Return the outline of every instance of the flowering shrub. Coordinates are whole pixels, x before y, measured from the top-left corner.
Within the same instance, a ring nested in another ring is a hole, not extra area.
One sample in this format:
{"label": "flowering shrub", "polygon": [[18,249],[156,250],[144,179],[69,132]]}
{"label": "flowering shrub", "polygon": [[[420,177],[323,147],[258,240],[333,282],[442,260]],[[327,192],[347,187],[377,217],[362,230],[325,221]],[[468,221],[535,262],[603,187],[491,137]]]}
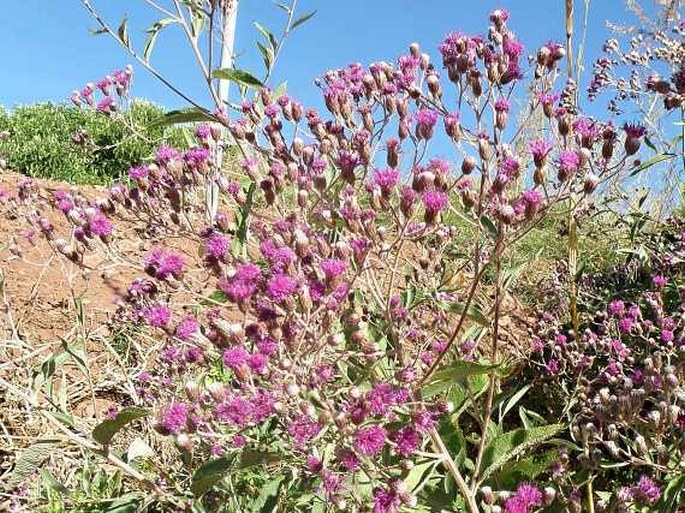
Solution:
{"label": "flowering shrub", "polygon": [[[132,323],[161,346],[136,381],[130,400],[138,409],[124,408],[95,429],[94,438],[107,449],[113,438],[102,435],[150,413],[155,432],[174,440],[179,459],[158,455],[150,470],[134,471],[118,463],[170,508],[217,507],[225,503],[236,512],[250,504],[252,469],[263,464],[273,478],[261,480],[257,503],[300,512],[309,507],[393,512],[414,507],[519,512],[572,503],[576,497],[563,479],[544,489],[537,484],[549,464],[532,453],[563,430],[566,417],[533,424],[507,415],[522,397],[501,387],[513,367],[503,353],[502,304],[507,286],[502,254],[558,208],[585,205],[604,183],[632,167],[646,132],[639,124],[616,125],[580,114],[574,102],[575,84],[557,85],[564,48],[557,42],[544,43],[528,63],[523,46],[509,27],[507,11],[493,11],[486,36],[449,33],[439,47],[441,67],[415,44],[394,63],[352,64],[324,75],[323,93],[330,120],[285,94],[277,97],[266,87],[242,104],[238,119],[217,115],[243,156],[240,175],[225,174],[214,162],[217,148],[225,143],[220,126],[198,125],[196,146],[185,151],[161,146],[153,163],[131,167],[126,181],[112,185],[109,196],[91,203],[74,191],[59,191],[46,199],[32,180],[23,181],[8,207],[23,214],[55,251],[80,266],[93,251],[120,265],[135,265],[140,273],[121,300],[114,324]],[[123,215],[139,221],[141,235],[154,243],[142,262],[126,262],[118,254],[120,239],[110,219]],[[657,485],[647,476],[622,492],[626,504],[655,502]],[[568,361],[546,355],[539,365],[561,377],[574,369]],[[61,209],[71,225],[71,233],[59,233],[45,216],[48,209]],[[221,192],[217,215],[211,214],[205,193],[214,182]],[[528,139],[524,129],[533,117],[545,126]],[[456,256],[452,242],[458,231],[469,234]],[[655,400],[672,401],[671,389],[662,388]],[[617,322],[642,322],[638,312]],[[449,278],[458,273],[465,277],[465,286]],[[651,326],[663,337],[658,315]],[[435,153],[459,155],[446,160]]]}

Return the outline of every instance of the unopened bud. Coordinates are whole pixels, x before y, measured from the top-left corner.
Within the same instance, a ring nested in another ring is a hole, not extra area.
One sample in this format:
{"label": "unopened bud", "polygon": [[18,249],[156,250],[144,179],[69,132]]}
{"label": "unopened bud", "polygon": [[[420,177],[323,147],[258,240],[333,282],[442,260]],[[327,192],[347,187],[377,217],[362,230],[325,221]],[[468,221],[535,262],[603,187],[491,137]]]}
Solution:
{"label": "unopened bud", "polygon": [[192,440],[186,433],[182,433],[176,436],[176,444],[179,449],[183,452],[191,452],[193,447]]}

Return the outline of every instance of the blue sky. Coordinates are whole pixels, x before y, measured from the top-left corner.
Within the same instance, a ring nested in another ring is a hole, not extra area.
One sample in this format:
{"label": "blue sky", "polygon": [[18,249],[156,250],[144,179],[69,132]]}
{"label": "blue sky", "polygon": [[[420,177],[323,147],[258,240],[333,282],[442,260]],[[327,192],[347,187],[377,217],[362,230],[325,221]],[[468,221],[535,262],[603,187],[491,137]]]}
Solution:
{"label": "blue sky", "polygon": [[[297,9],[303,13],[316,9],[316,16],[293,33],[276,67],[273,84],[288,79],[288,92],[308,105],[319,105],[319,99],[312,79],[328,70],[356,61],[367,63],[377,60],[393,60],[404,51],[412,41],[417,41],[435,60],[439,59],[436,47],[446,32],[456,30],[471,33],[483,33],[487,27],[487,14],[495,8],[508,8],[512,15],[509,23],[529,50],[550,39],[562,40],[564,35],[563,0],[483,0],[479,2],[459,0],[299,0]],[[109,36],[92,36],[88,30],[96,26],[78,0],[5,0],[0,11],[0,46],[3,50],[3,80],[0,86],[0,105],[9,106],[48,100],[63,101],[71,91],[133,61]],[[252,25],[257,20],[277,34],[285,15],[270,0],[242,0],[239,15],[236,50],[239,55],[238,67],[261,73],[261,59],[253,44],[259,35]],[[203,98],[204,90],[192,58],[179,31],[174,28],[160,36],[151,61],[174,82],[197,98]],[[156,18],[143,0],[92,0],[94,4],[115,27],[123,15],[129,15],[131,38],[142,47],[145,36],[144,31]],[[623,0],[592,0],[587,39],[589,64],[599,49],[606,34],[605,22],[630,19],[625,10]],[[183,102],[168,92],[134,62],[136,74],[133,94],[172,108],[183,106]],[[582,24],[585,0],[576,0],[577,34]]]}

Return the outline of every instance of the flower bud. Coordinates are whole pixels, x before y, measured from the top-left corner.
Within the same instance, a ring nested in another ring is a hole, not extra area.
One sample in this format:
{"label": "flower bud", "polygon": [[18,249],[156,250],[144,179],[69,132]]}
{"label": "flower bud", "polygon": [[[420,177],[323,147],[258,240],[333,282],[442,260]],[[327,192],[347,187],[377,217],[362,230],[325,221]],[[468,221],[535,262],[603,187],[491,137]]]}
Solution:
{"label": "flower bud", "polygon": [[550,487],[546,487],[543,492],[543,496],[544,504],[547,506],[551,505],[554,501],[556,497],[556,491],[554,488]]}
{"label": "flower bud", "polygon": [[495,499],[494,494],[491,487],[487,486],[485,486],[481,488],[480,492],[484,502],[487,504],[493,504],[493,503]]}
{"label": "flower bud", "polygon": [[510,224],[514,221],[516,214],[512,206],[508,204],[504,204],[499,207],[498,212],[498,216],[501,221],[505,224]]}
{"label": "flower bud", "polygon": [[480,158],[484,161],[489,160],[490,156],[490,148],[488,139],[484,137],[478,137],[478,149]]}
{"label": "flower bud", "polygon": [[185,391],[188,398],[192,401],[197,401],[200,396],[200,391],[199,387],[197,383],[193,381],[188,381],[185,386]]}
{"label": "flower bud", "polygon": [[596,189],[599,183],[599,177],[593,173],[589,172],[586,176],[584,181],[583,188],[585,194],[592,194]]}
{"label": "flower bud", "polygon": [[214,401],[218,403],[223,401],[226,397],[226,390],[223,384],[218,382],[213,382],[208,388],[210,395]]}
{"label": "flower bud", "polygon": [[302,208],[306,208],[308,204],[309,192],[303,189],[298,190],[297,198],[297,202],[299,207]]}
{"label": "flower bud", "polygon": [[177,435],[176,440],[176,444],[180,451],[187,453],[191,452],[193,447],[192,440],[186,433],[182,433]]}
{"label": "flower bud", "polygon": [[470,155],[465,157],[463,161],[461,166],[461,170],[463,174],[468,175],[475,169],[476,165],[476,163],[474,159]]}

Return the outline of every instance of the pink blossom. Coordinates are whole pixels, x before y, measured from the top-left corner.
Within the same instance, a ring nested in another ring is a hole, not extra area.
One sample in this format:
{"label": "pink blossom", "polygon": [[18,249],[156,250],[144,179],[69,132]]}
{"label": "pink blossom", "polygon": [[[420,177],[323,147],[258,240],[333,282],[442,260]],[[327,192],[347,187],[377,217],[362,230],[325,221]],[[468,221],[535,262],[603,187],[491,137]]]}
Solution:
{"label": "pink blossom", "polygon": [[382,426],[376,425],[372,425],[358,430],[355,436],[355,449],[360,453],[366,456],[374,456],[381,452],[386,442],[387,434],[386,430]]}

